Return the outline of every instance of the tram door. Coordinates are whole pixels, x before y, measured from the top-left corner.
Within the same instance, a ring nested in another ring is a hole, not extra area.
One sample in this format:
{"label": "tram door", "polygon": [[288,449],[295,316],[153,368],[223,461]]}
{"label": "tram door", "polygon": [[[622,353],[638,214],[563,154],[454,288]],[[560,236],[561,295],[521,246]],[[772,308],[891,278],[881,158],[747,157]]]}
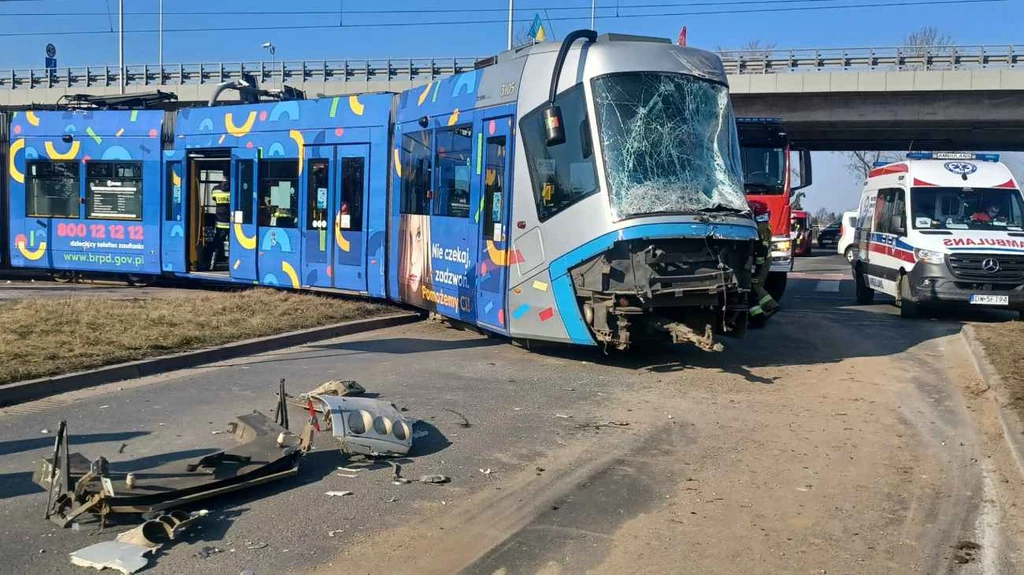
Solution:
{"label": "tram door", "polygon": [[477,277],[476,304],[478,322],[485,324],[499,332],[508,333],[508,322],[506,306],[506,293],[508,257],[511,233],[508,227],[511,206],[510,195],[511,191],[513,135],[511,115],[491,118],[484,118],[482,124],[483,152],[483,167],[479,187],[483,192],[483,207],[480,228],[480,272]]}
{"label": "tram door", "polygon": [[161,242],[161,271],[183,273],[187,271],[186,262],[186,246],[187,228],[185,199],[186,165],[184,161],[184,152],[179,150],[165,152],[162,163],[162,177],[164,197],[162,203]]}
{"label": "tram door", "polygon": [[240,148],[232,151],[230,172],[231,204],[231,222],[229,250],[229,267],[231,278],[252,283],[257,279],[257,236],[255,212],[256,204],[256,151],[248,148]]}
{"label": "tram door", "polygon": [[324,287],[363,292],[367,291],[365,230],[366,222],[365,207],[368,193],[368,145],[339,145],[335,146],[307,146],[305,159],[304,220],[301,225],[302,241],[302,285]]}

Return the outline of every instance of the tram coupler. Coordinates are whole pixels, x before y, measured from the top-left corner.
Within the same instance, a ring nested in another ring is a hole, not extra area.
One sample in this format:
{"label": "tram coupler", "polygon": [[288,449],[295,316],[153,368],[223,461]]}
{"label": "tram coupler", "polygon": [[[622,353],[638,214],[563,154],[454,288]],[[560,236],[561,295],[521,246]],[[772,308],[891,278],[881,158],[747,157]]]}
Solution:
{"label": "tram coupler", "polygon": [[651,324],[655,329],[667,332],[671,337],[673,344],[688,343],[692,343],[702,350],[710,352],[720,352],[724,350],[724,346],[721,343],[714,341],[714,329],[712,325],[706,323],[703,335],[684,323],[660,319],[655,321]]}

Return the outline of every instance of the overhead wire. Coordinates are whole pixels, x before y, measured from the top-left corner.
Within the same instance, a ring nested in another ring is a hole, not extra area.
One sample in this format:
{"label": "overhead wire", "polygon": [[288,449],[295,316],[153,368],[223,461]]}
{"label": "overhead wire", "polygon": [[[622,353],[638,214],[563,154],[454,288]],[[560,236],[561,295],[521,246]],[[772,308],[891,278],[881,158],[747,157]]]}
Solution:
{"label": "overhead wire", "polygon": [[[820,6],[808,6],[773,8],[756,8],[732,10],[690,11],[608,15],[597,15],[596,18],[601,20],[654,18],[672,16],[700,16],[803,12],[876,8],[916,7],[927,6],[1004,3],[1008,0],[922,0],[920,1],[899,1]],[[339,25],[329,24],[251,26],[165,28],[162,33],[219,32],[246,31],[338,29],[424,26],[456,26],[507,23],[507,18],[494,19],[359,23]],[[0,32],[0,37],[60,36],[99,34],[106,34],[111,32],[103,30],[62,30],[56,31],[22,32]],[[125,29],[124,34],[141,34],[157,33],[158,29]],[[585,20],[589,17],[582,16],[563,16],[550,18],[551,21]],[[532,22],[532,18],[515,18],[513,22],[520,23]],[[303,16],[300,12],[293,16]]]}

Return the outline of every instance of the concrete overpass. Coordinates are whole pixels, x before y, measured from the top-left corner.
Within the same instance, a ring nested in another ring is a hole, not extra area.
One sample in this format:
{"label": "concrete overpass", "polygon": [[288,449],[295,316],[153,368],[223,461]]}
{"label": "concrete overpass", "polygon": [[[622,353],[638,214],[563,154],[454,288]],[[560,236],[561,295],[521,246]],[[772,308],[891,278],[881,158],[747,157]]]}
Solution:
{"label": "concrete overpass", "polygon": [[[815,150],[912,149],[963,149],[1024,150],[1024,46],[996,46],[942,47],[926,49],[884,48],[808,50],[727,51],[722,54],[738,116],[782,117],[795,144]],[[284,83],[302,89],[309,97],[379,91],[399,91],[422,85],[440,76],[473,69],[476,58],[447,58],[443,59],[405,59],[250,62],[153,66],[129,66],[125,68],[126,93],[148,92],[158,89],[176,93],[182,103],[205,103],[219,82],[238,79],[243,72],[254,75],[265,89],[279,87]],[[0,107],[21,108],[37,104],[52,104],[65,94],[119,94],[118,67],[61,68],[50,74],[44,69],[0,71]]]}

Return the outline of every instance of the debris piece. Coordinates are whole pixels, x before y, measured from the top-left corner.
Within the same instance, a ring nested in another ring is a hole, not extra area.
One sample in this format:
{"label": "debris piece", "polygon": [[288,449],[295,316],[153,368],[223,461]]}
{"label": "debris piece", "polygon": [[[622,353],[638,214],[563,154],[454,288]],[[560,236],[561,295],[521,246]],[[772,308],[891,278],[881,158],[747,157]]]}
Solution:
{"label": "debris piece", "polygon": [[104,409],[109,407],[109,405],[102,405],[98,408],[100,409]]}
{"label": "debris piece", "polygon": [[206,559],[216,554],[222,553],[224,550],[217,547],[209,546],[203,546],[198,552],[193,554],[194,557],[197,557],[202,559]]}
{"label": "debris piece", "polygon": [[246,542],[246,549],[251,550],[255,550],[262,549],[268,547],[268,543],[264,542]]}
{"label": "debris piece", "polygon": [[565,419],[572,418],[572,415],[570,414],[562,414],[556,413],[555,416],[557,418],[561,418]]}
{"label": "debris piece", "polygon": [[458,426],[465,428],[472,427],[467,417],[461,413],[457,411],[446,408],[441,409],[443,410],[456,415],[462,418],[462,422],[457,423]]}
{"label": "debris piece", "polygon": [[412,480],[403,477],[400,477],[393,479],[393,484],[396,485],[402,485],[411,484]]}
{"label": "debris piece", "polygon": [[421,483],[428,484],[441,484],[449,482],[450,480],[448,477],[440,474],[431,474],[427,475],[423,475],[417,480]]}
{"label": "debris piece", "polygon": [[71,563],[78,566],[89,567],[99,570],[107,568],[113,569],[127,575],[137,572],[147,566],[148,560],[145,556],[152,551],[149,547],[116,541],[103,541],[75,551],[70,554]]}
{"label": "debris piece", "polygon": [[354,493],[350,491],[329,491],[325,493],[329,497],[339,497],[351,495]]}
{"label": "debris piece", "polygon": [[341,467],[337,467],[337,471],[342,471],[350,473],[359,473],[365,470],[363,469],[365,468],[353,468]]}
{"label": "debris piece", "polygon": [[341,443],[342,452],[348,454],[391,456],[408,454],[412,445],[412,423],[402,415],[392,403],[375,399],[326,395],[310,395],[310,402],[316,401],[324,412],[326,426]]}
{"label": "debris piece", "polygon": [[630,422],[624,421],[613,421],[615,420],[607,422],[609,425],[619,427],[628,427],[630,424]]}
{"label": "debris piece", "polygon": [[328,536],[333,538],[337,535],[344,533],[344,529],[339,529],[335,530],[329,530],[328,532]]}
{"label": "debris piece", "polygon": [[331,380],[322,384],[316,388],[299,396],[303,399],[307,399],[312,396],[321,395],[344,396],[361,396],[367,391],[360,384],[353,380]]}
{"label": "debris piece", "polygon": [[392,497],[386,500],[384,502],[391,503],[398,501],[398,498],[396,497]]}
{"label": "debris piece", "polygon": [[51,432],[46,428],[45,428],[40,431],[41,434],[48,434]]}
{"label": "debris piece", "polygon": [[119,455],[120,454],[123,454],[126,447],[127,447],[127,443],[122,443],[118,450]]}
{"label": "debris piece", "polygon": [[357,478],[358,476],[359,475],[353,474],[349,474],[337,473],[336,476],[347,478]]}
{"label": "debris piece", "polygon": [[226,433],[226,430],[213,430],[212,432],[211,430],[211,435],[216,435],[224,433]]}
{"label": "debris piece", "polygon": [[481,473],[486,476],[488,476],[494,472],[489,468],[485,469],[479,469],[480,473]]}
{"label": "debris piece", "polygon": [[544,472],[545,470],[545,468],[538,466],[536,467],[536,471],[540,472]]}
{"label": "debris piece", "polygon": [[46,518],[65,528],[82,514],[98,514],[103,522],[109,513],[147,513],[262,484],[297,474],[298,459],[311,447],[311,431],[299,438],[257,411],[240,416],[228,429],[241,443],[232,448],[207,455],[193,461],[177,460],[162,463],[152,468],[136,469],[130,482],[127,475],[111,474],[109,461],[101,456],[92,462],[79,453],[69,453],[67,423],[62,421],[57,432],[52,458],[43,459],[33,476],[33,481],[47,492]]}

